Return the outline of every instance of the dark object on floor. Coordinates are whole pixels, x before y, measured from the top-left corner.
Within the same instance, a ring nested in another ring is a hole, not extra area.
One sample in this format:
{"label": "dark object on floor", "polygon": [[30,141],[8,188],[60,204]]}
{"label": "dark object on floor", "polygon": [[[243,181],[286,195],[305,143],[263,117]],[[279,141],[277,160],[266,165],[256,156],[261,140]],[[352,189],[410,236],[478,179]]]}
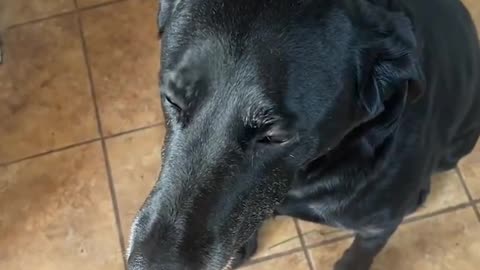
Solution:
{"label": "dark object on floor", "polygon": [[162,49],[161,94],[168,127],[162,173],[156,186],[140,211],[133,226],[128,261],[130,270],[220,269],[250,257],[256,246],[256,232],[264,220],[274,213],[353,230],[357,233],[354,242],[335,266],[335,270],[367,270],[405,216],[416,210],[425,200],[429,192],[431,175],[435,172],[454,168],[460,158],[472,150],[480,134],[480,52],[477,34],[469,14],[460,1],[450,0],[325,0],[321,1],[301,0],[187,1],[163,0],[159,19],[160,29],[163,33]]}

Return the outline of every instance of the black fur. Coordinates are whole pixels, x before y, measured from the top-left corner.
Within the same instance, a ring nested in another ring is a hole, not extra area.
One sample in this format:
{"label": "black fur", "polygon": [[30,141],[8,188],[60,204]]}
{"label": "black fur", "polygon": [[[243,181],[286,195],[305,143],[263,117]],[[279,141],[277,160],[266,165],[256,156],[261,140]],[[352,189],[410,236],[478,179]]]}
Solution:
{"label": "black fur", "polygon": [[457,0],[238,0],[162,0],[159,22],[163,47],[162,51],[161,94],[168,127],[161,177],[139,213],[133,226],[128,260],[129,270],[222,269],[229,263],[236,266],[251,256],[256,248],[256,231],[267,217],[278,214],[353,230],[357,233],[353,245],[336,264],[335,270],[367,270],[405,216],[417,209],[429,192],[431,175],[436,172],[454,168],[459,159],[471,151],[480,133],[480,53],[476,30],[466,9]]}

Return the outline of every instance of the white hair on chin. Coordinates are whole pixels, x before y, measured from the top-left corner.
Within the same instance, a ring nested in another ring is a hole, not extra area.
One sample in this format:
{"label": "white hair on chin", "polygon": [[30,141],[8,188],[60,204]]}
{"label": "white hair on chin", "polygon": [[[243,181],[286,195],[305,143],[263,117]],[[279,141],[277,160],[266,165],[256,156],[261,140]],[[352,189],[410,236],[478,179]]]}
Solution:
{"label": "white hair on chin", "polygon": [[226,263],[225,267],[222,268],[222,270],[231,270],[232,268],[232,264],[234,260],[234,257],[231,257],[227,264]]}
{"label": "white hair on chin", "polygon": [[127,261],[130,256],[132,251],[132,245],[134,237],[135,232],[138,225],[139,220],[139,216],[137,215],[132,223],[130,230],[130,234],[129,239],[128,246],[126,250],[126,254],[125,254]]}

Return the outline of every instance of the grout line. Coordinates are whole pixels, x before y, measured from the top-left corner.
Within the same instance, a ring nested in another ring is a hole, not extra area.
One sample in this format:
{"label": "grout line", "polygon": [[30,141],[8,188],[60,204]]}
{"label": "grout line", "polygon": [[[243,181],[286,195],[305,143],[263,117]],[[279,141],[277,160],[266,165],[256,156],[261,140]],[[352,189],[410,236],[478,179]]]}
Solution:
{"label": "grout line", "polygon": [[128,270],[127,265],[126,258],[124,255],[125,249],[126,251],[125,244],[125,239],[123,233],[120,217],[120,214],[118,206],[118,202],[115,189],[111,167],[109,160],[108,151],[106,143],[104,139],[101,141],[105,164],[107,171],[108,182],[111,195],[113,209],[114,211],[115,220],[117,227],[122,260],[124,264],[124,268]]}
{"label": "grout line", "polygon": [[475,203],[472,204],[473,209],[477,216],[479,223],[480,221],[480,211],[478,205]]}
{"label": "grout line", "polygon": [[110,135],[106,135],[102,137],[106,140],[121,136],[149,129],[161,126],[165,125],[164,124],[163,122],[158,122],[160,123],[157,123],[132,129],[125,131],[124,131]]}
{"label": "grout line", "polygon": [[[53,149],[17,159],[9,161],[1,162],[0,167],[5,167],[17,163],[36,158],[55,153],[59,152],[73,148],[102,140],[102,137],[97,137],[98,138],[91,139],[84,141],[68,145]],[[161,123],[157,123],[137,128],[110,135],[104,136],[103,138],[106,140],[124,135],[125,135],[146,130],[165,125],[162,121]]]}
{"label": "grout line", "polygon": [[308,264],[308,266],[310,270],[314,270],[313,264],[308,250],[306,247],[304,236],[301,230],[299,223],[297,219],[294,219],[295,226],[297,231],[297,235],[298,235],[301,245],[303,251]]}
{"label": "grout line", "polygon": [[[308,249],[330,244],[344,240],[350,238],[354,237],[351,233],[346,235],[341,236],[331,239],[327,240],[314,244],[307,245],[306,244],[305,249],[302,247],[298,247],[287,251],[276,253],[271,255],[258,258],[245,263],[239,268],[243,268],[257,264],[280,258],[286,256],[299,252],[304,251]],[[311,267],[310,264],[309,267]]]}
{"label": "grout line", "polygon": [[[98,131],[101,137],[101,141],[102,149],[107,175],[109,187],[117,230],[121,252],[124,269],[127,269],[127,264],[125,256],[123,254],[125,250],[125,241],[122,228],[119,211],[114,182],[112,173],[111,166],[109,159],[107,145],[104,136],[97,98],[90,65],[88,50],[86,43],[83,27],[81,13],[78,9],[76,13],[77,16],[78,24],[82,46],[89,84],[92,100],[94,106],[97,125]],[[77,5],[76,0],[74,5]]]}
{"label": "grout line", "polygon": [[47,20],[52,19],[58,18],[63,16],[75,14],[77,12],[75,9],[71,9],[73,10],[66,11],[43,17],[29,21],[15,24],[6,27],[7,30],[12,30],[20,27],[32,24],[42,22]]}
{"label": "grout line", "polygon": [[[127,1],[125,0],[111,0],[113,1],[109,1],[97,4],[87,6],[83,7],[81,7],[77,6],[77,10],[81,12],[84,11],[93,9],[101,7],[106,6],[120,2]],[[79,0],[74,0],[77,1]]]}
{"label": "grout line", "polygon": [[84,7],[78,7],[77,2],[78,1],[74,1],[75,7],[74,9],[67,11],[62,12],[47,16],[20,23],[14,24],[7,27],[5,28],[8,30],[14,29],[20,27],[27,25],[36,23],[60,17],[67,15],[72,15],[81,12],[101,7],[110,5],[121,2],[128,1],[126,0],[115,0],[107,2],[93,5]]}
{"label": "grout line", "polygon": [[268,261],[285,256],[302,251],[303,249],[302,247],[298,247],[287,251],[281,252],[266,256],[254,259],[243,264],[240,268],[242,268],[250,266],[264,262]]}
{"label": "grout line", "polygon": [[3,167],[11,165],[17,163],[40,157],[50,154],[63,151],[66,150],[94,142],[100,141],[102,139],[98,138],[94,138],[96,139],[91,139],[77,143],[61,147],[43,152],[42,152],[32,155],[24,157],[14,160],[1,163],[0,162],[0,167]]}
{"label": "grout line", "polygon": [[463,175],[461,171],[458,166],[455,169],[456,172],[461,181],[463,187],[468,198],[470,204],[476,215],[479,222],[480,222],[480,213],[478,208],[477,207],[469,190]]}
{"label": "grout line", "polygon": [[468,202],[449,207],[439,210],[429,213],[418,216],[416,216],[405,219],[402,225],[416,222],[439,216],[440,215],[446,214],[460,210],[468,207],[471,206],[471,202]]}
{"label": "grout line", "polygon": [[[346,234],[330,239],[307,245],[306,244],[301,247],[267,256],[258,258],[248,262],[241,267],[249,266],[267,261],[288,255],[301,251],[303,251],[327,245],[342,241],[354,237],[353,233],[348,233],[346,230]],[[445,214],[457,211],[472,206],[472,202],[467,202],[454,206],[450,207],[427,214],[419,216],[408,218],[401,224],[401,226],[412,223],[425,220]],[[473,205],[477,203],[480,203],[480,199],[476,199],[478,200],[473,201]],[[298,233],[300,239],[303,239],[304,234]],[[310,253],[307,258],[311,260]],[[302,244],[303,240],[299,240]],[[297,233],[299,228],[297,227]]]}
{"label": "grout line", "polygon": [[[443,209],[430,213],[419,216],[408,218],[401,224],[401,226],[412,223],[425,220],[445,214],[457,211],[463,209],[464,209],[472,205],[470,202],[466,202],[468,203],[465,203],[450,207]],[[354,236],[354,234],[350,232],[340,236],[330,239],[321,241],[313,244],[307,245],[306,246],[307,249],[313,248],[334,243],[340,241],[350,238]],[[480,202],[480,199],[476,201]]]}
{"label": "grout line", "polygon": [[468,198],[469,202],[471,202],[473,201],[472,196],[464,180],[464,178],[461,172],[457,166],[455,169],[456,174],[457,174],[461,181],[461,183]]}
{"label": "grout line", "polygon": [[[1,162],[0,167],[5,167],[17,163],[32,159],[59,152],[80,146],[102,140],[102,137],[91,139],[84,141],[68,145],[53,149],[17,159],[9,161]],[[109,135],[103,137],[106,140],[124,135],[125,135],[146,130],[165,125],[162,121],[161,123],[157,123],[146,126],[141,127]]]}
{"label": "grout line", "polygon": [[341,236],[336,237],[331,239],[321,241],[321,242],[316,243],[307,245],[306,248],[310,249],[312,248],[316,248],[318,247],[327,245],[342,241],[354,237],[354,234],[352,233],[348,233],[348,234]]}

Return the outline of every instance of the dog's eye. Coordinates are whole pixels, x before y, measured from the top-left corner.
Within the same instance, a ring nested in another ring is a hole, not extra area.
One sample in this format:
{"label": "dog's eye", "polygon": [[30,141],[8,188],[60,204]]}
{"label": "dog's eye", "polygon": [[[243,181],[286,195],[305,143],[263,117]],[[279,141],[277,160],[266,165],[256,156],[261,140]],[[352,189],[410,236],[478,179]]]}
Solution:
{"label": "dog's eye", "polygon": [[288,142],[291,137],[289,132],[286,130],[279,127],[281,126],[273,126],[260,136],[257,142],[263,144],[283,144],[287,142]]}
{"label": "dog's eye", "polygon": [[172,100],[169,96],[165,95],[164,96],[164,100],[171,106],[176,110],[178,111],[182,111],[182,107],[177,103]]}
{"label": "dog's eye", "polygon": [[288,138],[284,137],[266,136],[258,140],[259,143],[268,144],[279,144],[284,143],[288,141]]}

